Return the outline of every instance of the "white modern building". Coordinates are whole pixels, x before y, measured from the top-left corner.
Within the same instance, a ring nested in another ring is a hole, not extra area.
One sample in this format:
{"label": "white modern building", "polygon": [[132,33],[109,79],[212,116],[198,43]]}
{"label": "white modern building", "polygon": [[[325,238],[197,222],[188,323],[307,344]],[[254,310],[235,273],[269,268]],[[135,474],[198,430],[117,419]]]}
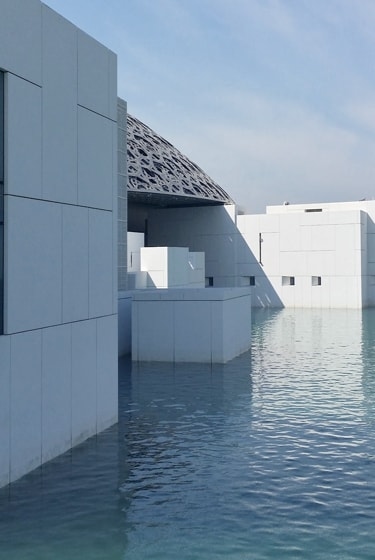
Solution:
{"label": "white modern building", "polygon": [[37,0],[0,0],[0,388],[0,485],[6,484],[117,421],[117,258],[115,241],[117,236],[117,62],[116,55]]}
{"label": "white modern building", "polygon": [[[0,0],[0,486],[5,485],[117,421],[117,355],[133,351],[134,360],[225,362],[249,348],[250,340],[251,306],[272,307],[360,308],[375,305],[375,201],[330,204],[270,206],[263,215],[242,215],[227,193],[173,146],[127,112],[126,103],[117,98],[116,55],[37,0]],[[127,231],[138,234],[138,242],[127,251]]]}

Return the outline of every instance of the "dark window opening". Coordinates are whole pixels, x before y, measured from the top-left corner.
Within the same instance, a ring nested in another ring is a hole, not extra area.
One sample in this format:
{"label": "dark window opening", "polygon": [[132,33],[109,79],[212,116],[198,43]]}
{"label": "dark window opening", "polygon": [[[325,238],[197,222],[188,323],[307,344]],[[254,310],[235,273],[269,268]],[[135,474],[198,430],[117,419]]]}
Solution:
{"label": "dark window opening", "polygon": [[213,277],[211,275],[210,277],[206,277],[205,280],[205,287],[213,287],[214,283],[213,281]]}
{"label": "dark window opening", "polygon": [[320,208],[313,208],[309,209],[305,209],[304,211],[307,213],[318,212],[322,212],[322,209]]}
{"label": "dark window opening", "polygon": [[294,286],[295,284],[295,277],[293,276],[282,276],[282,286]]}
{"label": "dark window opening", "polygon": [[321,286],[321,276],[312,276],[311,280],[312,286]]}

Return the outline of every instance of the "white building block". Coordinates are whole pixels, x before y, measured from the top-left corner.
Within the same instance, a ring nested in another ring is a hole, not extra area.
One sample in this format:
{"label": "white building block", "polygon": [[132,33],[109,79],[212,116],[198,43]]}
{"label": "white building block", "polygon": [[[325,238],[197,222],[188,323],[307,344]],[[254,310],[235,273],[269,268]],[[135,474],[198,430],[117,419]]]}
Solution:
{"label": "white building block", "polygon": [[250,348],[251,337],[250,333],[251,317],[251,292],[249,288],[191,289],[147,290],[133,293],[132,320],[132,360],[137,361],[147,361],[224,363]]}
{"label": "white building block", "polygon": [[11,382],[10,403],[11,407],[10,424],[10,447],[11,451],[10,470],[10,480],[13,481],[41,464],[42,435],[41,431],[42,409],[42,396],[41,373],[42,355],[41,330],[17,334],[11,338]]}
{"label": "white building block", "polygon": [[42,194],[42,97],[42,91],[40,87],[11,74],[6,74],[6,121],[6,130],[5,134],[6,142],[5,164],[6,180],[5,185],[6,193],[30,197],[41,198]]}
{"label": "white building block", "polygon": [[71,414],[72,404],[71,400],[72,390],[72,376],[71,365],[72,361],[71,334],[71,325],[61,325],[42,330],[42,462],[47,461],[70,448],[72,441],[72,418]]}

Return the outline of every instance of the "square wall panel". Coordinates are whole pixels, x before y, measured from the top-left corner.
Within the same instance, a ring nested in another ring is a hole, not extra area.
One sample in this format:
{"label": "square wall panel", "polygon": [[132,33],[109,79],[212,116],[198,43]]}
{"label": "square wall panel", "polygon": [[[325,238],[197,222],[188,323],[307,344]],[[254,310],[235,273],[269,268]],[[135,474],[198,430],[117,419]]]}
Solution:
{"label": "square wall panel", "polygon": [[6,97],[5,107],[6,123],[5,140],[5,192],[11,194],[41,199],[42,193],[42,88],[8,73],[6,77]]}
{"label": "square wall panel", "polygon": [[86,206],[100,209],[113,210],[113,183],[114,179],[113,172],[113,122],[95,113],[79,107],[78,110],[78,204]]}
{"label": "square wall panel", "polygon": [[62,320],[62,205],[24,198],[6,196],[5,257],[5,328],[7,334],[59,324]]}
{"label": "square wall panel", "polygon": [[36,84],[41,85],[42,78],[41,63],[42,40],[41,25],[41,2],[38,0],[1,0],[0,25],[0,67],[27,80]]}

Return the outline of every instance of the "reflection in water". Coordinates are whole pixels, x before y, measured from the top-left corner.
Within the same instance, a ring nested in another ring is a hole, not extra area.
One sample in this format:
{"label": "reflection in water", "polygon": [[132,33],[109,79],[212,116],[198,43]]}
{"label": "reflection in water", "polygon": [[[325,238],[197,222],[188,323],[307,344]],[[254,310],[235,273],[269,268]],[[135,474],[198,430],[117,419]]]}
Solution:
{"label": "reflection in water", "polygon": [[140,364],[132,367],[127,359],[120,363],[120,416],[119,425],[49,464],[0,493],[0,558],[15,559],[73,558],[98,559],[230,559],[361,559],[375,557],[375,479],[374,401],[375,389],[375,311],[327,310],[280,310],[255,310],[253,318],[253,341],[251,351],[225,365],[213,366],[194,364]]}

